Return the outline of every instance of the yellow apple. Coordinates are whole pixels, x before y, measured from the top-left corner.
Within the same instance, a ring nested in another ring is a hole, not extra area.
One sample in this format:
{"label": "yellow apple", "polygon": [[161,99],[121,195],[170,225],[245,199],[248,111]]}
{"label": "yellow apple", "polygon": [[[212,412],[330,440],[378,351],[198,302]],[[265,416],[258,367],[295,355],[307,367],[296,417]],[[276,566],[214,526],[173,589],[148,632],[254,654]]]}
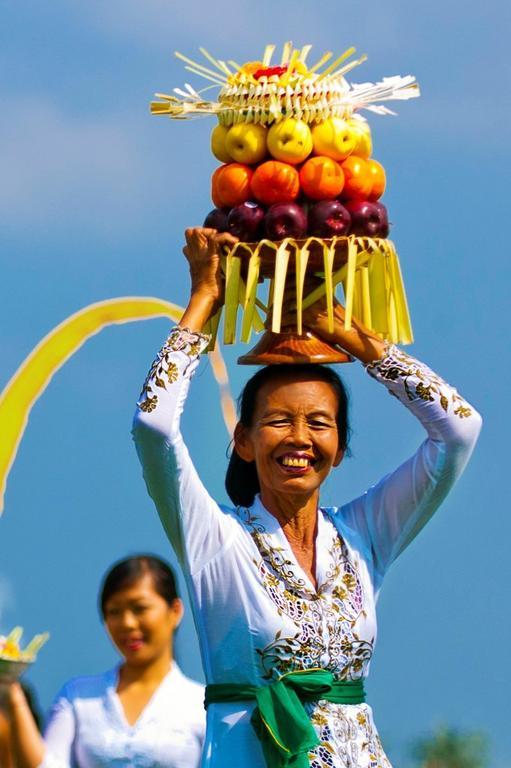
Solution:
{"label": "yellow apple", "polygon": [[248,164],[258,163],[264,159],[267,153],[266,142],[267,130],[265,126],[259,124],[249,123],[238,123],[228,129],[225,140],[225,146],[232,159],[239,163]]}
{"label": "yellow apple", "polygon": [[354,150],[357,143],[357,135],[354,130],[346,120],[340,118],[332,117],[312,127],[312,135],[315,154],[328,157],[337,161],[341,161],[348,157]]}
{"label": "yellow apple", "polygon": [[229,129],[221,124],[216,125],[211,134],[211,149],[213,154],[220,162],[225,163],[231,162],[233,158],[231,157],[226,148],[226,136]]}
{"label": "yellow apple", "polygon": [[353,151],[353,154],[364,159],[369,159],[372,153],[372,142],[370,126],[364,118],[360,117],[352,117],[346,121],[350,127],[355,132],[357,139],[357,143]]}
{"label": "yellow apple", "polygon": [[307,124],[303,121],[290,117],[275,123],[269,128],[267,139],[267,146],[269,151],[273,158],[294,165],[298,164],[305,160],[311,153],[313,146],[311,130]]}

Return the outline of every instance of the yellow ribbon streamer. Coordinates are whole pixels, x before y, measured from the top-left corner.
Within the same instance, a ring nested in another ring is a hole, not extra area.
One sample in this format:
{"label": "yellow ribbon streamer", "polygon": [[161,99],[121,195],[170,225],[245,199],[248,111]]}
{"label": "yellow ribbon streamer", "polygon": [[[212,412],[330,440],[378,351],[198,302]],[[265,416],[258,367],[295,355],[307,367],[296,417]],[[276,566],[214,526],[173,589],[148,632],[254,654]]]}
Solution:
{"label": "yellow ribbon streamer", "polygon": [[[0,444],[0,515],[3,510],[7,477],[12,466],[32,408],[55,374],[74,353],[90,338],[108,326],[158,317],[168,317],[179,322],[183,312],[181,307],[158,298],[148,297],[121,297],[92,304],[71,315],[42,339],[17,370],[0,395],[0,433],[2,437]],[[232,434],[236,418],[234,405],[227,386],[228,379],[223,361],[217,348],[212,354],[212,366],[214,375],[220,386],[222,410],[227,429]]]}

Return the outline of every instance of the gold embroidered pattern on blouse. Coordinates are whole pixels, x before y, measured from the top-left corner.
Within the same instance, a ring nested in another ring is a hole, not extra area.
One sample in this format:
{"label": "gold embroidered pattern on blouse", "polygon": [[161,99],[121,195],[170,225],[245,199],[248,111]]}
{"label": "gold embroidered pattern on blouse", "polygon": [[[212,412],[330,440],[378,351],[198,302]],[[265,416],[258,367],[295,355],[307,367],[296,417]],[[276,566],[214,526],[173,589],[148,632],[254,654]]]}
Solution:
{"label": "gold embroidered pattern on blouse", "polygon": [[364,596],[360,576],[344,542],[339,536],[335,536],[328,555],[330,562],[325,581],[314,591],[295,571],[295,564],[287,559],[282,548],[274,546],[260,520],[248,509],[238,508],[238,514],[246,525],[261,556],[261,561],[255,561],[265,590],[280,616],[286,615],[295,625],[296,631],[293,635],[283,636],[281,631],[277,632],[273,641],[262,649],[257,649],[262,665],[264,678],[269,679],[296,670],[320,667],[330,670],[339,680],[353,680],[363,676],[373,653],[373,643],[360,638],[354,628],[363,614]]}
{"label": "gold embroidered pattern on blouse", "polygon": [[448,413],[449,407],[453,407],[453,413],[460,418],[466,418],[472,415],[472,410],[461,396],[441,378],[427,367],[394,345],[387,345],[385,357],[367,365],[367,372],[374,378],[386,381],[395,381],[402,380],[405,393],[410,401],[418,399],[425,401],[434,402],[436,398],[443,410]]}
{"label": "gold embroidered pattern on blouse", "polygon": [[171,355],[176,352],[181,352],[188,357],[189,361],[188,365],[192,363],[209,342],[209,336],[176,326],[170,333],[164,345],[153,362],[144,383],[137,405],[142,411],[150,413],[156,408],[158,401],[157,388],[166,389],[168,385],[177,381],[179,377],[179,370],[177,364],[171,360]]}

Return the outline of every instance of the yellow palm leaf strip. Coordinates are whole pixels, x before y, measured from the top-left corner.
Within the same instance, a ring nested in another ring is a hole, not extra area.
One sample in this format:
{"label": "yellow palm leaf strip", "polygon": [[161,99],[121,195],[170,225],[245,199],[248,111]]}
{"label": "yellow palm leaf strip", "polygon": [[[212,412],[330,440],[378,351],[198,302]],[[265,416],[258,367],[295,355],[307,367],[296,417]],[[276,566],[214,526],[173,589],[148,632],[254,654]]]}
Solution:
{"label": "yellow palm leaf strip", "polygon": [[237,420],[236,408],[230,391],[228,375],[224,360],[222,356],[219,347],[210,356],[213,374],[219,386],[220,394],[220,401],[224,422],[230,434],[232,437]]}
{"label": "yellow palm leaf strip", "polygon": [[281,59],[280,66],[286,66],[289,62],[292,53],[293,47],[292,49],[292,44],[289,40],[288,42],[284,43],[283,48]]}
{"label": "yellow palm leaf strip", "polygon": [[223,307],[220,307],[215,314],[211,317],[209,321],[208,326],[205,332],[211,335],[211,338],[206,351],[211,352],[215,349],[219,325],[222,313]]}
{"label": "yellow palm leaf strip", "polygon": [[230,77],[232,74],[231,70],[226,66],[225,62],[216,59],[203,47],[198,48],[202,54],[207,59],[220,71]]}
{"label": "yellow palm leaf strip", "polygon": [[308,45],[303,46],[300,53],[299,60],[301,63],[305,64],[309,53],[312,48],[312,45],[308,44]]}
{"label": "yellow palm leaf strip", "polygon": [[24,650],[23,649],[23,654],[28,657],[35,657],[39,651],[48,640],[50,636],[48,632],[35,635]]}
{"label": "yellow palm leaf strip", "polygon": [[361,318],[364,325],[369,328],[372,328],[371,305],[370,293],[369,274],[368,266],[362,266],[360,269],[362,304],[362,313]]}
{"label": "yellow palm leaf strip", "polygon": [[191,72],[218,85],[223,86],[226,81],[221,79],[219,75],[217,76],[215,72],[211,75],[206,74],[195,68],[187,65],[185,68],[186,70]]}
{"label": "yellow palm leaf strip", "polygon": [[224,332],[224,344],[234,344],[236,337],[236,330],[237,314],[239,299],[239,285],[241,262],[240,257],[236,256],[230,251],[226,257],[225,266],[225,273],[226,277],[225,288]]}
{"label": "yellow palm leaf strip", "polygon": [[281,242],[277,249],[275,261],[272,314],[272,333],[280,333],[283,300],[290,252],[291,241],[288,237]]}
{"label": "yellow palm leaf strip", "polygon": [[235,71],[235,72],[239,72],[242,68],[238,63],[233,60],[229,60],[228,63]]}
{"label": "yellow palm leaf strip", "polygon": [[183,109],[180,104],[173,104],[169,102],[160,102],[154,101],[150,103],[150,112],[153,114],[166,114],[170,113],[178,108],[178,111]]}
{"label": "yellow palm leaf strip", "polygon": [[361,279],[360,270],[356,270],[355,275],[354,283],[353,302],[353,317],[357,320],[361,320],[363,312],[362,306],[362,286]]}
{"label": "yellow palm leaf strip", "polygon": [[387,241],[387,245],[390,261],[390,267],[396,306],[398,329],[398,343],[409,344],[413,343],[413,332],[405,290],[398,256],[391,241]]}
{"label": "yellow palm leaf strip", "polygon": [[9,634],[6,638],[5,644],[14,645],[19,647],[21,639],[23,634],[23,630],[21,626],[16,626]]}
{"label": "yellow palm leaf strip", "polygon": [[314,73],[328,61],[330,60],[333,54],[333,53],[329,51],[325,53],[313,67],[309,69],[309,74],[313,74]]}
{"label": "yellow palm leaf strip", "polygon": [[342,54],[321,73],[319,79],[322,79],[327,76],[335,70],[341,64],[348,58],[354,54],[356,50],[354,47],[351,47]]}
{"label": "yellow palm leaf strip", "polygon": [[323,244],[324,279],[325,283],[326,299],[327,307],[328,329],[331,334],[334,329],[334,317],[333,300],[334,296],[333,285],[333,267],[335,252],[335,246],[333,245],[330,247],[324,243]]}
{"label": "yellow palm leaf strip", "polygon": [[395,297],[393,292],[389,290],[388,303],[389,333],[389,341],[394,344],[398,343],[399,337],[396,306]]}
{"label": "yellow palm leaf strip", "polygon": [[255,313],[255,306],[260,269],[259,245],[254,252],[250,255],[247,274],[247,280],[243,308],[243,315],[241,335],[241,342],[248,343],[250,339]]}
{"label": "yellow palm leaf strip", "polygon": [[[218,80],[222,83],[225,84],[227,78],[223,76],[216,71],[209,68],[201,64],[196,62],[188,57],[176,51],[175,56],[180,59],[195,70],[197,74],[204,76],[208,75]],[[189,69],[188,65],[186,68]]]}
{"label": "yellow palm leaf strip", "polygon": [[372,251],[371,258],[369,262],[369,279],[371,303],[372,329],[373,330],[386,336],[388,329],[386,300],[385,287],[385,254],[379,247],[375,247]]}
{"label": "yellow palm leaf strip", "polygon": [[269,67],[271,62],[272,57],[276,46],[272,44],[268,44],[265,48],[262,60],[263,67]]}
{"label": "yellow palm leaf strip", "polygon": [[294,49],[289,63],[287,72],[281,77],[280,84],[282,87],[286,87],[292,75],[296,65],[299,55],[299,50]]}
{"label": "yellow palm leaf strip", "polygon": [[345,300],[345,317],[344,324],[345,330],[350,330],[353,310],[353,298],[355,283],[355,273],[357,265],[357,257],[358,247],[356,239],[352,237],[348,237],[348,256],[346,277]]}
{"label": "yellow palm leaf strip", "polygon": [[296,295],[297,329],[298,334],[302,335],[303,308],[302,304],[303,300],[303,294],[304,284],[309,254],[310,244],[315,238],[308,238],[302,247],[296,247],[295,258],[296,268],[295,266]]}
{"label": "yellow palm leaf strip", "polygon": [[[307,296],[303,301],[303,309],[305,310],[311,306],[325,295],[325,285],[324,282],[307,295]],[[345,282],[347,274],[347,263],[334,273],[332,279],[334,285]],[[359,267],[365,265],[369,261],[371,254],[369,250],[362,250],[357,255],[357,266]]]}
{"label": "yellow palm leaf strip", "polygon": [[364,54],[358,59],[348,63],[343,67],[339,69],[332,73],[332,77],[337,78],[343,76],[355,68],[363,63],[367,60],[367,55]]}

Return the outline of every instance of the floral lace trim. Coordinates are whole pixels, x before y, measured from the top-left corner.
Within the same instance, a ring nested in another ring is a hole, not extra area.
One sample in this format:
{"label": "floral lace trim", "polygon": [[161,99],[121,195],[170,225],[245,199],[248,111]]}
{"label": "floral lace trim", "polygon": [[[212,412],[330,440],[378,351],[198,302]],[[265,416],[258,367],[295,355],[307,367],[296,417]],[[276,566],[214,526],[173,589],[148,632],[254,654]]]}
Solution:
{"label": "floral lace trim", "polygon": [[182,373],[185,373],[190,364],[197,358],[200,353],[209,344],[210,336],[176,326],[170,333],[165,343],[152,364],[144,383],[137,405],[142,411],[150,413],[155,409],[158,403],[158,395],[155,388],[167,389],[167,385],[175,383],[179,377],[179,369],[177,365],[171,358],[172,354],[176,352],[182,352],[189,360]]}
{"label": "floral lace trim", "polygon": [[385,355],[380,359],[366,365],[367,372],[374,378],[384,381],[402,382],[406,396],[411,401],[418,399],[431,402],[438,401],[443,410],[447,413],[450,407],[453,408],[453,413],[460,418],[466,418],[474,414],[472,410],[461,396],[441,378],[422,363],[407,354],[396,346],[390,344],[385,347]]}
{"label": "floral lace trim", "polygon": [[330,559],[325,582],[318,585],[316,593],[307,588],[306,583],[295,571],[295,567],[280,547],[276,547],[259,518],[246,508],[238,507],[237,514],[251,535],[261,557],[260,561],[254,560],[264,588],[281,617],[287,617],[294,625],[295,632],[281,628],[271,643],[255,650],[260,658],[264,680],[298,670],[321,667],[328,668],[338,679],[347,680],[359,679],[365,674],[373,652],[373,639],[369,641],[360,638],[357,632],[357,624],[364,613],[364,598],[362,584],[357,567],[351,560],[345,542],[336,535],[326,556]]}

